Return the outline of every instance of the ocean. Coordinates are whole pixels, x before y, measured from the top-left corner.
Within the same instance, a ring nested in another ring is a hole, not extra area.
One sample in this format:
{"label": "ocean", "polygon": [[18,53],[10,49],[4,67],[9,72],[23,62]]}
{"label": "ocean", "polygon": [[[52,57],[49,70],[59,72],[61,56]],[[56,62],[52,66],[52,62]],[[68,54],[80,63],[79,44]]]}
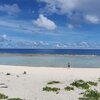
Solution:
{"label": "ocean", "polygon": [[100,50],[98,49],[0,49],[0,65],[13,65],[20,66],[41,67],[66,67],[67,69],[68,63],[69,62],[72,68],[100,68]]}
{"label": "ocean", "polygon": [[0,53],[5,53],[18,54],[61,54],[74,55],[100,55],[100,49],[0,49]]}

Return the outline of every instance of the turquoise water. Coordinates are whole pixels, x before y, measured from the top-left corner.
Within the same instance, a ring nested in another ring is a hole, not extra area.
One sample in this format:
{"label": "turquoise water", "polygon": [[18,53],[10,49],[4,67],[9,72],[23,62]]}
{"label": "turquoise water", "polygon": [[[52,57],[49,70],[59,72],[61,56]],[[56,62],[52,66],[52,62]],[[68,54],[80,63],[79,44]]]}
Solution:
{"label": "turquoise water", "polygon": [[14,55],[16,56],[13,55],[9,56],[11,55],[7,56],[9,55],[5,56],[7,55],[3,56],[0,56],[0,65],[14,65],[27,66],[31,66],[35,67],[33,66],[42,67],[46,66],[49,67],[67,67],[69,61],[71,66],[71,67],[76,68],[80,67],[81,68],[99,68],[100,66],[100,56],[72,56],[68,55],[70,56],[66,55],[42,55],[26,56],[22,55],[18,56]]}

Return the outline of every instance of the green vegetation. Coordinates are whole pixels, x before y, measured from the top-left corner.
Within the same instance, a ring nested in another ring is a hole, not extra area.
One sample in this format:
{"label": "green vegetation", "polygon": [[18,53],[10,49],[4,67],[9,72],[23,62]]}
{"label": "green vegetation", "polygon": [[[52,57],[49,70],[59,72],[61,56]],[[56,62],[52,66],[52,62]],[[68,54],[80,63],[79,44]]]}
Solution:
{"label": "green vegetation", "polygon": [[22,100],[24,99],[16,98],[8,98],[8,96],[4,95],[6,94],[0,93],[0,100]]}
{"label": "green vegetation", "polygon": [[10,98],[7,100],[22,100],[24,99],[16,98]]}
{"label": "green vegetation", "polygon": [[43,91],[52,92],[50,91],[57,92],[61,89],[60,88],[52,87],[54,88],[50,87],[47,86],[43,88]]}
{"label": "green vegetation", "polygon": [[74,88],[69,86],[68,86],[64,88],[65,90],[69,91],[74,90]]}
{"label": "green vegetation", "polygon": [[[100,82],[100,78],[98,78],[98,82],[88,81],[81,80],[77,80],[71,83],[70,86],[67,86],[63,89],[66,91],[72,91],[76,88],[75,87],[79,89],[83,89],[84,91],[85,92],[79,94],[82,96],[78,99],[80,100],[100,100],[100,92],[94,89],[93,91],[92,88],[93,86],[97,87],[99,82]],[[47,86],[43,88],[43,91],[51,92],[52,91],[57,93],[55,94],[58,94],[60,89],[60,88],[53,87],[49,87]],[[56,81],[50,81],[52,82],[48,82],[47,85],[53,84],[57,84],[62,82]]]}
{"label": "green vegetation", "polygon": [[98,78],[99,83],[100,82],[100,78]]}
{"label": "green vegetation", "polygon": [[98,84],[97,82],[88,81],[87,83],[90,85],[95,86],[99,85]]}
{"label": "green vegetation", "polygon": [[85,89],[89,89],[89,87],[90,87],[88,83],[83,81],[84,80],[78,80],[74,82],[70,84],[70,85],[74,86],[78,88]]}
{"label": "green vegetation", "polygon": [[97,86],[98,84],[99,83],[90,81],[86,82],[82,80],[78,80],[70,84],[73,86],[77,87],[78,88],[85,89],[89,89],[91,85],[92,86]]}
{"label": "green vegetation", "polygon": [[84,91],[86,92],[80,93],[84,96],[78,99],[80,100],[100,100],[100,92],[99,92],[96,90],[89,90],[91,89]]}
{"label": "green vegetation", "polygon": [[52,81],[50,82],[46,83],[48,84],[59,84],[61,82],[59,81]]}
{"label": "green vegetation", "polygon": [[9,97],[4,94],[0,93],[0,100],[5,99],[6,99],[8,98]]}

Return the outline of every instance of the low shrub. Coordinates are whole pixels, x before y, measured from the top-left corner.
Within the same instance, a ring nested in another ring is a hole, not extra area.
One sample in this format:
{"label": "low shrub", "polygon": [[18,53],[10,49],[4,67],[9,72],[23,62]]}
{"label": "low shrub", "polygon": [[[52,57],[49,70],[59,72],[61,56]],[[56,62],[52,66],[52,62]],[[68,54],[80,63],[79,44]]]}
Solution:
{"label": "low shrub", "polygon": [[0,100],[5,99],[6,99],[8,98],[9,97],[4,94],[0,93]]}
{"label": "low shrub", "polygon": [[100,78],[98,78],[99,83],[100,82]]}
{"label": "low shrub", "polygon": [[84,91],[86,92],[80,93],[84,96],[78,99],[80,100],[100,100],[100,92],[99,92],[96,90],[89,90],[91,89]]}
{"label": "low shrub", "polygon": [[84,80],[78,80],[74,82],[70,84],[70,85],[74,86],[78,88],[85,89],[89,89],[89,87],[90,87],[88,83],[83,81]]}
{"label": "low shrub", "polygon": [[52,87],[54,88],[50,87],[47,86],[43,88],[43,91],[52,92],[50,91],[56,92],[60,90],[60,88]]}
{"label": "low shrub", "polygon": [[22,100],[24,99],[16,98],[10,98],[7,100]]}
{"label": "low shrub", "polygon": [[88,81],[87,83],[90,85],[95,86],[99,85],[98,84],[97,82]]}
{"label": "low shrub", "polygon": [[74,90],[74,88],[69,86],[68,86],[64,88],[65,90],[69,91]]}
{"label": "low shrub", "polygon": [[50,82],[46,83],[48,84],[59,84],[61,82],[57,81],[52,81]]}

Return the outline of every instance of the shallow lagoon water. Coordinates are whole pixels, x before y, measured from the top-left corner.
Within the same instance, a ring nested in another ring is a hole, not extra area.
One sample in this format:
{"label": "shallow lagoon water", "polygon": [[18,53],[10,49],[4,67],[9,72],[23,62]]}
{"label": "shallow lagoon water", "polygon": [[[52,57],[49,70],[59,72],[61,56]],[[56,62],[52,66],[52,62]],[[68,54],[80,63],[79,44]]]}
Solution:
{"label": "shallow lagoon water", "polygon": [[22,66],[41,67],[66,67],[68,66],[68,62],[70,62],[71,67],[74,68],[100,68],[100,56],[94,56],[88,55],[90,56],[86,55],[87,56],[78,55],[80,56],[76,55],[78,56],[74,55],[30,55],[32,56],[28,55],[27,56],[25,55],[0,55],[0,65],[13,65]]}

